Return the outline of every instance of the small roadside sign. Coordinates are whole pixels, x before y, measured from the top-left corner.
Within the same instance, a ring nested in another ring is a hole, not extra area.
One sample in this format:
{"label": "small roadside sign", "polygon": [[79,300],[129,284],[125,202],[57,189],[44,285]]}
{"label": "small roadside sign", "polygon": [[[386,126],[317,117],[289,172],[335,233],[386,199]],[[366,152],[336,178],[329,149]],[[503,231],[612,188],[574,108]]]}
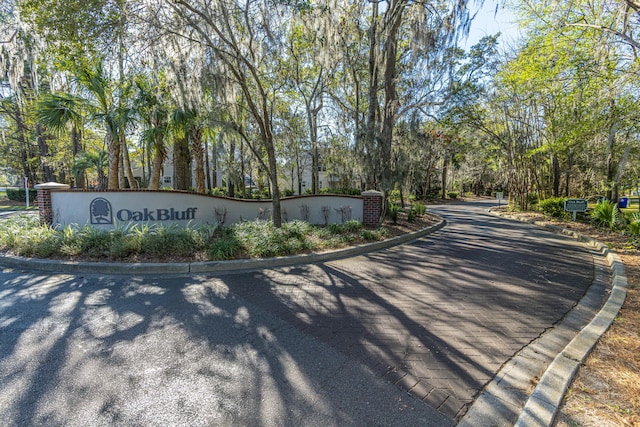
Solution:
{"label": "small roadside sign", "polygon": [[564,210],[568,212],[573,212],[573,219],[575,222],[576,218],[577,212],[583,212],[587,211],[588,207],[588,203],[586,199],[572,198],[574,199],[567,199],[564,203]]}
{"label": "small roadside sign", "polygon": [[501,200],[505,199],[504,198],[504,193],[502,192],[496,192],[496,199],[498,200],[499,208],[501,204]]}

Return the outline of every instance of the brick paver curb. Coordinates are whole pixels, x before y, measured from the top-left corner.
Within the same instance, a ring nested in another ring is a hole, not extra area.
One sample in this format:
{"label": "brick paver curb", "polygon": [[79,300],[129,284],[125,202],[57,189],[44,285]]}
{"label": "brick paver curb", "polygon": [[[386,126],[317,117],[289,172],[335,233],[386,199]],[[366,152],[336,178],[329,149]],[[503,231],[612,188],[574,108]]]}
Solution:
{"label": "brick paver curb", "polygon": [[[579,368],[602,335],[607,331],[623,304],[626,296],[627,282],[623,264],[617,254],[601,243],[580,233],[537,221],[520,219],[509,215],[497,214],[500,216],[534,224],[558,233],[575,238],[579,241],[594,246],[605,258],[612,276],[612,290],[605,304],[587,326],[585,326],[553,360],[545,371],[532,393],[528,397],[520,414],[514,425],[518,427],[541,426],[551,426],[557,414],[563,398]],[[507,410],[509,405],[517,404],[518,397],[513,384],[503,380],[515,366],[519,364],[527,364],[527,354],[520,354],[500,371],[477,400],[457,426],[484,425],[492,418],[494,423],[498,419],[504,420],[504,414],[500,414],[500,410]],[[492,408],[495,412],[491,414],[488,408]],[[526,377],[521,381],[527,381]]]}
{"label": "brick paver curb", "polygon": [[247,259],[223,261],[163,263],[130,263],[108,262],[80,262],[32,258],[6,255],[0,255],[0,265],[31,270],[64,273],[128,274],[179,274],[225,272],[244,271],[324,262],[356,256],[361,254],[374,252],[409,242],[434,232],[446,226],[446,220],[412,233],[405,234],[381,241],[325,252],[281,257],[254,259]]}

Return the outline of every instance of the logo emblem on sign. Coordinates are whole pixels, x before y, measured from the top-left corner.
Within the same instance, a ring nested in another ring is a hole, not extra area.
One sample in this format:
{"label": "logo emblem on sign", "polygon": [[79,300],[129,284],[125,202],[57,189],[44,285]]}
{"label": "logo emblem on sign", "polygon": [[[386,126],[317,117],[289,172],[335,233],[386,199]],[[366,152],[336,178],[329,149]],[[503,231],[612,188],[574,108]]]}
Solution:
{"label": "logo emblem on sign", "polygon": [[113,213],[111,203],[107,200],[103,198],[95,198],[90,204],[90,224],[113,224]]}

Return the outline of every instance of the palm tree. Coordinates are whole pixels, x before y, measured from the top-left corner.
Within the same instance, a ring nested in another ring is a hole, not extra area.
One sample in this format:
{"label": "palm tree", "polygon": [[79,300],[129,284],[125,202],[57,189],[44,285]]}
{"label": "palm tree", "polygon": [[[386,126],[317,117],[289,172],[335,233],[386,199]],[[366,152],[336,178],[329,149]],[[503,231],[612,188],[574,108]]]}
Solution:
{"label": "palm tree", "polygon": [[177,108],[172,116],[172,124],[175,136],[174,145],[174,163],[177,184],[176,188],[183,189],[190,187],[191,181],[191,158],[192,156],[195,167],[195,190],[199,193],[206,193],[204,162],[205,153],[204,142],[205,129],[201,121],[199,113],[195,108]]}
{"label": "palm tree", "polygon": [[205,148],[203,142],[204,130],[201,124],[196,121],[194,121],[190,127],[189,132],[191,144],[191,152],[192,150],[195,166],[195,189],[197,193],[206,193],[205,180],[205,172],[204,168],[205,160]]}
{"label": "palm tree", "polygon": [[137,90],[137,95],[134,101],[134,110],[144,127],[141,137],[142,142],[147,149],[148,155],[151,159],[151,165],[149,173],[149,181],[148,188],[155,190],[160,189],[160,179],[164,162],[167,157],[167,152],[165,140],[168,127],[168,107],[166,98],[158,85],[154,85],[151,81],[149,75],[140,75],[135,80],[135,86]]}
{"label": "palm tree", "polygon": [[[107,75],[100,60],[94,67],[82,67],[77,73],[77,81],[88,91],[90,96],[87,100],[93,119],[103,123],[106,130],[105,140],[107,148],[109,163],[107,189],[117,189],[121,187],[119,180],[120,172],[125,173],[132,187],[137,185],[132,173],[129,162],[124,130],[132,119],[131,110],[123,102],[117,103],[113,81]],[[121,99],[125,96],[125,88],[121,88]],[[120,170],[120,160],[123,160],[124,171]]]}
{"label": "palm tree", "polygon": [[[36,119],[48,129],[61,134],[70,128],[72,151],[75,158],[83,149],[82,144],[82,131],[84,120],[82,112],[85,100],[74,95],[68,94],[54,94],[50,93],[41,97],[37,103],[36,112]],[[83,170],[79,175],[75,175],[75,183],[78,188],[84,188],[85,179]]]}
{"label": "palm tree", "polygon": [[82,152],[74,158],[73,172],[78,176],[85,176],[87,170],[95,170],[97,174],[97,182],[98,180],[97,189],[106,189],[108,180],[105,171],[108,165],[108,154],[104,151],[100,151],[96,152]]}
{"label": "palm tree", "polygon": [[180,108],[176,108],[171,116],[171,121],[170,125],[173,138],[173,148],[174,184],[174,188],[180,190],[187,190],[191,185],[191,156],[189,144],[189,130],[195,118],[195,114],[192,110]]}

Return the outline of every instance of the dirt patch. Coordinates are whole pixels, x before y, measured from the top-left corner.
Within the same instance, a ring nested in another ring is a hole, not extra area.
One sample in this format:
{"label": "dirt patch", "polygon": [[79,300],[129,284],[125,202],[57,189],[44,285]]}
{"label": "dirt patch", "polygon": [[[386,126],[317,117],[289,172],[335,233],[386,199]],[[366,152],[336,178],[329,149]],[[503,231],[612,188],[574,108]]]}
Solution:
{"label": "dirt patch", "polygon": [[382,227],[386,228],[389,232],[390,237],[392,237],[418,231],[442,221],[440,218],[427,212],[423,216],[417,217],[412,221],[408,221],[407,214],[403,212],[399,212],[398,219],[395,223],[390,220],[386,220],[383,224]]}

